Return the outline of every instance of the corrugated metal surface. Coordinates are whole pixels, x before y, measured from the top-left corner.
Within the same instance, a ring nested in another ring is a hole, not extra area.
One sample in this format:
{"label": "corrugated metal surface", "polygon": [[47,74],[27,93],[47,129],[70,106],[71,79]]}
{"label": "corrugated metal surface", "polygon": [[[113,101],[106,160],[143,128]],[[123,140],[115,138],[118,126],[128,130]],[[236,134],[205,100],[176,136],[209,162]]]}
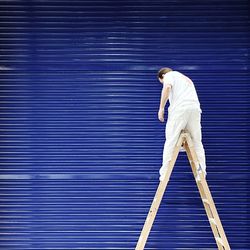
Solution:
{"label": "corrugated metal surface", "polygon": [[[248,35],[248,25],[247,0],[172,1],[117,1],[95,0],[91,1],[7,0],[1,2],[1,106],[0,135],[1,145],[0,248],[5,250],[86,249],[134,249],[158,183],[158,176],[164,139],[164,125],[157,121],[157,114],[161,87],[154,76],[160,67],[169,66],[188,74],[195,82],[203,111],[202,123],[203,131],[203,140],[207,155],[208,182],[232,249],[250,249],[249,226],[249,114]],[[186,158],[183,153],[179,158],[145,249],[216,249],[216,245]]]}

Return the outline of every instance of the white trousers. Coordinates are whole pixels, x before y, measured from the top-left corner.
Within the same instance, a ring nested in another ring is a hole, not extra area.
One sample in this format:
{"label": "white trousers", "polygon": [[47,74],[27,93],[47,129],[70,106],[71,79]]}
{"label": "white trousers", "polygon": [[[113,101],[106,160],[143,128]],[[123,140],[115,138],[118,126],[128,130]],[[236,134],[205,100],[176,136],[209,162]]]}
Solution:
{"label": "white trousers", "polygon": [[201,112],[197,109],[187,108],[189,109],[184,109],[173,112],[168,115],[168,119],[166,125],[165,134],[166,140],[164,146],[163,153],[162,166],[160,170],[160,175],[163,175],[166,171],[168,164],[171,159],[173,151],[181,132],[184,129],[188,130],[191,135],[199,163],[199,164],[205,175],[206,175],[206,164],[205,153],[202,142],[201,123]]}

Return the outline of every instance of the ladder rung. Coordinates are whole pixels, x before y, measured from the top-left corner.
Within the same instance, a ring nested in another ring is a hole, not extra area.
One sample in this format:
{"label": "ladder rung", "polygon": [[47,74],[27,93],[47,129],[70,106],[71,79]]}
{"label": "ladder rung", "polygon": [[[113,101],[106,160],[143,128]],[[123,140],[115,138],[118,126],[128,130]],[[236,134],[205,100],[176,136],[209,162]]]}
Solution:
{"label": "ladder rung", "polygon": [[224,244],[221,238],[219,237],[215,237],[215,240],[220,244],[223,246],[224,246]]}

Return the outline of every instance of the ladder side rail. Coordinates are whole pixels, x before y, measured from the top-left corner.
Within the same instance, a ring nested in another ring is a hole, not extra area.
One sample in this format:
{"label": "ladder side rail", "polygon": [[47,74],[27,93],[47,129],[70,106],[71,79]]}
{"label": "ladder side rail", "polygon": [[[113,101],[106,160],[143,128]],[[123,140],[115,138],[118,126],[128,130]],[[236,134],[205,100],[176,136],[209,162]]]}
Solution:
{"label": "ladder side rail", "polygon": [[[209,205],[204,202],[204,199],[206,199],[206,196],[202,188],[202,186],[200,186],[198,182],[196,182],[197,184],[198,189],[204,206],[207,216],[209,220],[210,226],[212,230],[215,240],[220,237],[219,231],[218,230],[216,226],[211,222],[210,218],[214,218],[213,217],[212,213],[208,206]],[[195,162],[192,158],[190,151],[191,150],[187,147],[189,146],[185,146],[186,151],[188,158],[189,159],[192,170],[195,177],[196,179],[197,177],[197,173],[196,169]],[[218,247],[219,250],[224,250],[224,249],[219,242],[216,241],[216,243]]]}
{"label": "ladder side rail", "polygon": [[[209,188],[203,173],[201,174],[200,175],[200,182],[196,181],[199,190],[202,198],[202,193],[204,193],[209,203],[209,206],[211,210],[212,214],[214,218],[219,232],[219,236],[222,240],[224,244],[224,246],[226,250],[230,250],[231,248],[230,247],[225,233],[220,219],[214,202]],[[187,147],[186,145],[187,150],[187,154],[192,168],[193,173],[196,179],[197,172],[195,164],[198,160],[194,147],[192,140],[189,134],[187,134],[186,137]],[[217,244],[220,244],[216,239]],[[205,203],[204,205],[205,209],[206,209]],[[211,226],[211,221],[210,224]]]}
{"label": "ladder side rail", "polygon": [[160,183],[151,206],[146,219],[142,230],[138,241],[135,249],[138,250],[143,250],[145,246],[150,232],[157,213],[166,188],[175,163],[179,153],[182,144],[185,138],[183,134],[181,134],[174,148],[171,160],[168,165],[167,171],[164,178]]}

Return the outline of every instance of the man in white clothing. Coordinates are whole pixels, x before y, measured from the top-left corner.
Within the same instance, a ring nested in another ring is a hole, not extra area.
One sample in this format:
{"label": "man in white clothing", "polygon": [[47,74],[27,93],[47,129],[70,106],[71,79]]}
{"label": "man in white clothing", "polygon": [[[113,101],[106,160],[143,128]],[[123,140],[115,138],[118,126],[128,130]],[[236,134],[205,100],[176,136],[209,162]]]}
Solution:
{"label": "man in white clothing", "polygon": [[158,79],[163,85],[161,96],[160,105],[158,113],[158,119],[162,122],[164,122],[164,110],[167,100],[169,99],[170,104],[168,108],[168,119],[166,125],[165,134],[166,140],[164,145],[163,154],[162,165],[159,172],[160,174],[160,181],[162,181],[166,172],[170,160],[173,152],[174,147],[179,137],[181,130],[185,129],[189,131],[191,135],[197,155],[199,163],[199,166],[197,166],[198,172],[203,171],[205,177],[206,175],[206,163],[205,154],[202,142],[201,125],[201,114],[202,112],[196,90],[192,80],[183,74],[177,71],[174,71],[169,68],[161,68],[158,73]]}

